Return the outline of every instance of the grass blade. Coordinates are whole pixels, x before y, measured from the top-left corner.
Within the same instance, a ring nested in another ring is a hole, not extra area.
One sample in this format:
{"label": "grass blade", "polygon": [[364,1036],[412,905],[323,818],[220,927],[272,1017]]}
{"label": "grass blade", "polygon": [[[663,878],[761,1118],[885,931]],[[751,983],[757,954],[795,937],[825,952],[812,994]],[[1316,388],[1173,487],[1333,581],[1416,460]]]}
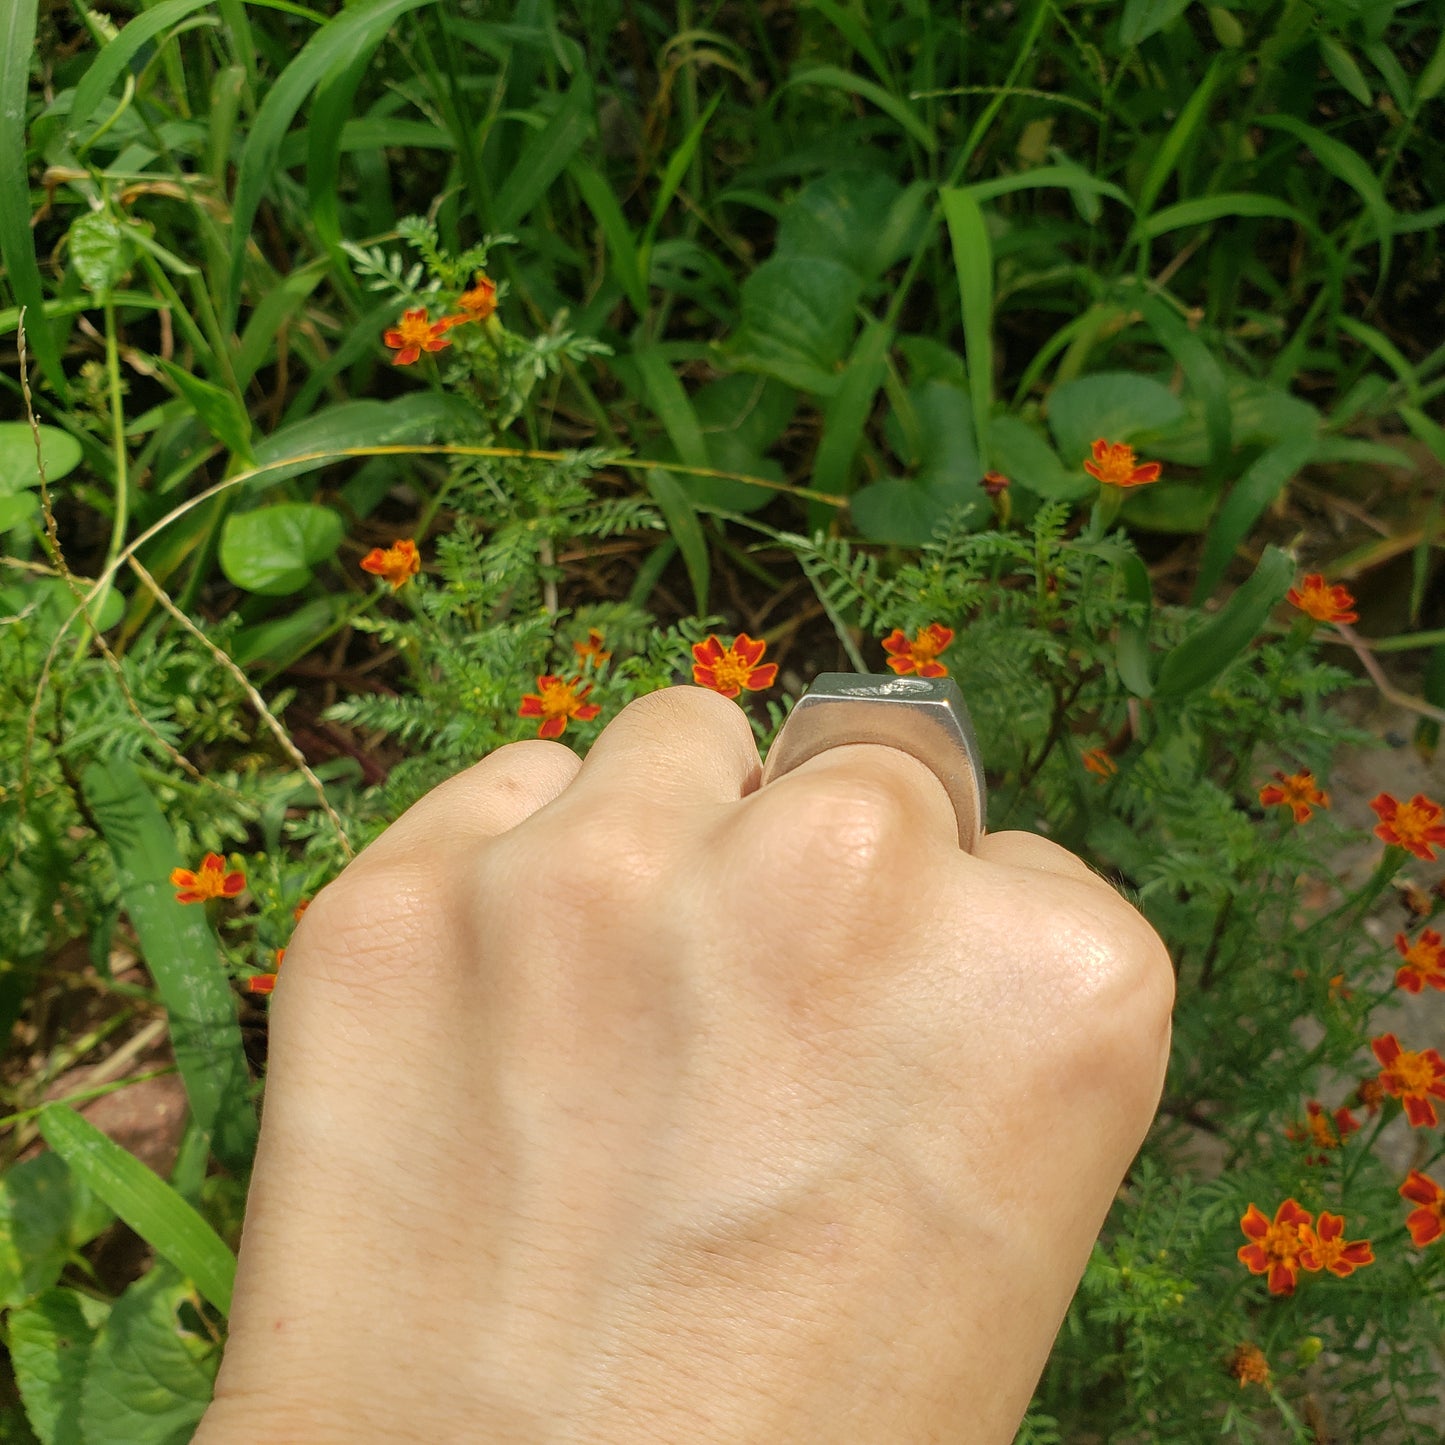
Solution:
{"label": "grass blade", "polygon": [[635,350],[632,359],[640,374],[652,409],[663,425],[680,459],[689,466],[703,468],[711,466],[700,422],[686,392],[661,349],[653,346]]}
{"label": "grass blade", "polygon": [[593,86],[587,76],[579,76],[543,128],[527,142],[517,164],[499,190],[489,211],[489,229],[494,233],[508,232],[520,223],[556,178],[564,170],[593,131]]}
{"label": "grass blade", "polygon": [[610,185],[585,161],[575,160],[568,171],[604,237],[611,259],[613,276],[628,298],[638,316],[643,316],[647,309],[647,283],[640,262],[638,248],[615,194]]}
{"label": "grass blade", "polygon": [[680,484],[663,470],[654,467],[647,470],[645,477],[648,488],[663,515],[671,535],[681,553],[694,591],[698,616],[706,615],[710,578],[710,557],[706,537],[694,507]]}
{"label": "grass blade", "polygon": [[145,962],[166,1007],[172,1046],[196,1124],[211,1134],[217,1157],[231,1169],[244,1173],[253,1155],[257,1129],[234,995],[213,934],[201,909],[178,903],[168,879],[171,869],[195,860],[183,859],[163,814],[136,769],[126,760],[90,765],[82,776],[82,792],[113,856],[123,904],[134,926]]}
{"label": "grass blade", "polygon": [[36,35],[36,0],[0,0],[0,260],[17,304],[26,310],[26,328],[30,345],[43,372],[62,399],[68,403],[70,395],[59,351],[45,312],[43,288],[31,232],[25,125],[28,102],[30,68]]}
{"label": "grass blade", "polygon": [[1195,88],[1157,151],[1140,187],[1137,209],[1140,215],[1148,215],[1169,177],[1177,167],[1184,150],[1203,121],[1222,72],[1222,58],[1217,56]]}
{"label": "grass blade", "polygon": [[235,1256],[206,1220],[164,1180],[68,1106],[53,1103],[40,1112],[37,1123],[44,1139],[75,1175],[162,1257],[193,1282],[200,1293],[223,1315],[229,1315],[236,1267]]}
{"label": "grass blade", "polygon": [[1206,433],[1209,444],[1209,465],[1211,470],[1221,467],[1232,447],[1232,416],[1225,373],[1216,355],[1196,333],[1190,329],[1174,310],[1157,297],[1145,296],[1140,303],[1140,309],[1146,322],[1185,374],[1203,404]]}
{"label": "grass blade", "polygon": [[991,246],[983,214],[971,189],[943,188],[940,200],[950,237],[959,287],[974,434],[980,460],[985,470],[989,466],[988,435],[992,403],[993,355],[991,324],[993,273]]}
{"label": "grass blade", "polygon": [[819,85],[844,91],[870,102],[892,119],[930,154],[938,149],[938,138],[908,103],[874,83],[834,66],[824,65],[806,68],[792,75],[787,82],[787,86]]}
{"label": "grass blade", "polygon": [[257,113],[240,160],[232,209],[232,273],[225,311],[225,328],[233,330],[239,308],[243,259],[260,200],[272,178],[281,146],[296,114],[308,94],[339,65],[373,51],[401,16],[435,0],[364,0],[342,12],[316,32],[270,88]]}

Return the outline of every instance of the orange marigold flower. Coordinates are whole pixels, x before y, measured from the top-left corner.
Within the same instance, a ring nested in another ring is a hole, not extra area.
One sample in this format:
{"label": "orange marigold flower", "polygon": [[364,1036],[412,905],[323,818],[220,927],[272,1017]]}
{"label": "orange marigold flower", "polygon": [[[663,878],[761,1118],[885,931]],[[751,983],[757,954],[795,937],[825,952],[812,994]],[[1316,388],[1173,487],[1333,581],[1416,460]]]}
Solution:
{"label": "orange marigold flower", "polygon": [[1423,1247],[1441,1238],[1445,1231],[1445,1190],[1431,1178],[1412,1168],[1398,1191],[1401,1197],[1420,1206],[1407,1217],[1406,1224],[1414,1244],[1418,1247]]}
{"label": "orange marigold flower", "polygon": [[984,473],[982,481],[983,490],[990,499],[996,499],[1009,488],[1011,483],[1009,477],[997,471],[989,470]]}
{"label": "orange marigold flower", "polygon": [[712,689],[729,698],[737,698],[742,690],[759,691],[773,686],[779,669],[776,664],[761,665],[766,648],[766,641],[752,639],[744,632],[725,648],[714,634],[692,647],[694,684]]}
{"label": "orange marigold flower", "polygon": [[926,678],[945,676],[949,670],[936,659],[951,644],[955,632],[935,622],[917,632],[911,642],[901,629],[895,629],[881,644],[890,655],[887,666],[898,675],[914,674]]}
{"label": "orange marigold flower", "polygon": [[598,666],[610,659],[612,655],[611,651],[603,650],[602,645],[604,638],[602,632],[596,628],[589,628],[586,642],[576,642],[572,644],[575,652],[585,665]]}
{"label": "orange marigold flower", "polygon": [[1300,1256],[1300,1262],[1305,1269],[1314,1272],[1327,1270],[1340,1277],[1346,1277],[1356,1269],[1375,1262],[1372,1247],[1367,1240],[1347,1241],[1343,1239],[1344,1217],[1322,1211],[1316,1227],[1303,1226],[1301,1231],[1305,1244]]}
{"label": "orange marigold flower", "polygon": [[1445,1099],[1445,1061],[1435,1049],[1420,1051],[1403,1051],[1394,1033],[1388,1033],[1371,1041],[1372,1050],[1382,1066],[1378,1081],[1386,1092],[1402,1100],[1407,1118],[1412,1127],[1434,1127],[1439,1120],[1431,1097]]}
{"label": "orange marigold flower", "polygon": [[1159,478],[1162,469],[1159,463],[1138,464],[1132,446],[1122,443],[1110,443],[1103,439],[1096,439],[1092,445],[1092,459],[1083,462],[1084,470],[1104,484],[1124,488],[1129,488],[1154,482]]}
{"label": "orange marigold flower", "polygon": [[1445,825],[1439,822],[1442,812],[1441,805],[1418,793],[1407,803],[1402,803],[1387,793],[1380,793],[1369,805],[1382,820],[1374,829],[1375,834],[1388,844],[1403,847],[1424,861],[1434,862],[1434,845],[1445,845]]}
{"label": "orange marigold flower", "polygon": [[520,717],[543,717],[537,736],[554,740],[562,735],[570,718],[583,722],[593,720],[601,711],[600,705],[584,701],[593,688],[591,684],[578,690],[580,675],[567,682],[554,675],[541,675],[537,677],[538,694],[525,694],[519,710]]}
{"label": "orange marigold flower", "polygon": [[1319,789],[1311,772],[1305,771],[1288,776],[1277,770],[1274,775],[1279,782],[1262,786],[1258,796],[1261,804],[1268,807],[1282,804],[1291,807],[1295,823],[1307,821],[1312,815],[1312,807],[1330,807],[1328,794]]}
{"label": "orange marigold flower", "polygon": [[453,322],[449,317],[434,322],[429,319],[427,307],[406,310],[397,326],[384,332],[383,339],[386,345],[398,350],[392,364],[399,366],[411,364],[417,361],[423,352],[436,352],[451,345],[445,334]]}
{"label": "orange marigold flower", "polygon": [[[1330,1114],[1317,1099],[1306,1102],[1306,1119],[1303,1126],[1291,1125],[1286,1129],[1286,1137],[1296,1142],[1309,1142],[1315,1150],[1326,1151],[1338,1149],[1346,1136],[1362,1127],[1347,1107],[1342,1106]],[[1328,1154],[1311,1152],[1305,1162],[1312,1164],[1324,1164]]]}
{"label": "orange marigold flower", "polygon": [[269,973],[262,973],[250,976],[246,981],[247,992],[269,994],[274,990],[278,974],[286,952],[285,948],[279,948],[275,950],[274,971]]}
{"label": "orange marigold flower", "polygon": [[219,854],[208,852],[204,857],[198,871],[177,867],[170,874],[170,883],[178,889],[177,901],[188,904],[237,895],[246,887],[246,880],[243,871],[227,871],[226,862]]}
{"label": "orange marigold flower", "polygon": [[1286,595],[1286,600],[1318,621],[1336,623],[1352,623],[1358,620],[1358,614],[1354,611],[1355,599],[1343,585],[1327,585],[1322,574],[1306,574],[1301,588],[1291,588]]}
{"label": "orange marigold flower", "polygon": [[1445,991],[1445,940],[1438,931],[1426,928],[1412,944],[1402,932],[1395,936],[1395,946],[1405,960],[1395,975],[1395,984],[1411,994],[1419,994],[1426,984],[1437,990]]}
{"label": "orange marigold flower", "polygon": [[398,589],[420,570],[420,559],[415,541],[411,539],[397,539],[389,549],[375,548],[362,559],[360,566],[364,571],[384,578],[394,590]]}
{"label": "orange marigold flower", "polygon": [[1378,1113],[1385,1096],[1385,1089],[1378,1076],[1372,1076],[1360,1081],[1354,1093],[1354,1097],[1359,1107],[1363,1107],[1371,1117]]}
{"label": "orange marigold flower", "polygon": [[472,288],[460,294],[458,304],[463,314],[450,318],[454,325],[468,321],[484,322],[493,315],[496,309],[497,286],[484,272],[477,272]]}
{"label": "orange marigold flower", "polygon": [[1085,769],[1103,779],[1111,777],[1117,773],[1118,769],[1117,765],[1110,755],[1101,748],[1092,748],[1082,754],[1082,762]]}
{"label": "orange marigold flower", "polygon": [[1260,1348],[1252,1343],[1245,1342],[1237,1345],[1230,1358],[1229,1369],[1242,1387],[1252,1383],[1267,1387],[1273,1382],[1266,1356]]}
{"label": "orange marigold flower", "polygon": [[1240,1222],[1241,1228],[1251,1242],[1237,1250],[1237,1256],[1253,1274],[1268,1274],[1269,1293],[1285,1295],[1292,1293],[1296,1285],[1303,1251],[1306,1244],[1305,1233],[1313,1222],[1312,1215],[1301,1207],[1292,1197],[1279,1204],[1273,1223],[1251,1202]]}

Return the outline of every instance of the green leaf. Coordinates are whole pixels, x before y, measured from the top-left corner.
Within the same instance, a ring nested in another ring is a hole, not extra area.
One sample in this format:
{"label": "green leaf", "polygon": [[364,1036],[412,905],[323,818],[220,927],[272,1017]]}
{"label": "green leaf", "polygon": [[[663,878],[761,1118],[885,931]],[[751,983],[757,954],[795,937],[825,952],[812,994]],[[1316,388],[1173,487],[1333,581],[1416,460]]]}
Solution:
{"label": "green leaf", "polygon": [[979,472],[990,465],[989,429],[992,406],[993,354],[991,313],[993,293],[993,263],[988,231],[978,201],[969,190],[945,188],[940,193],[941,206],[949,233],[959,288],[974,437],[982,465]]}
{"label": "green leaf", "polygon": [[315,598],[281,616],[238,629],[229,640],[228,649],[233,659],[244,668],[260,662],[273,669],[286,666],[298,659],[315,646],[352,606],[346,594]]}
{"label": "green leaf", "polygon": [[163,1179],[68,1106],[53,1103],[42,1110],[37,1120],[42,1135],[79,1181],[86,1185],[163,1258],[170,1262],[223,1315],[229,1314],[235,1274],[235,1256],[202,1216]]}
{"label": "green leaf", "polygon": [[43,1445],[86,1445],[80,1422],[83,1384],[95,1335],[109,1307],[69,1289],[52,1289],[9,1314],[7,1342],[16,1379],[29,1421]]}
{"label": "green leaf", "polygon": [[1221,57],[1216,57],[1192,92],[1155,153],[1139,191],[1138,210],[1143,216],[1149,213],[1169,177],[1177,167],[1184,150],[1204,121],[1217,84],[1223,72]]}
{"label": "green leaf", "polygon": [[1207,225],[1219,220],[1234,217],[1287,219],[1318,236],[1318,227],[1308,216],[1287,203],[1265,195],[1233,192],[1186,200],[1160,210],[1136,223],[1134,239],[1143,238],[1153,239],[1168,232],[1189,227]]}
{"label": "green leaf", "polygon": [[1438,38],[1436,47],[1430,59],[1419,74],[1416,84],[1412,113],[1417,112],[1425,104],[1436,97],[1445,87],[1445,31]]}
{"label": "green leaf", "polygon": [[742,330],[734,343],[750,365],[814,394],[831,394],[839,385],[835,370],[847,351],[855,324],[855,310],[863,286],[855,272],[841,263],[827,258],[779,255],[763,263],[744,282],[741,295]]}
{"label": "green leaf", "polygon": [[1005,415],[993,419],[990,436],[992,468],[1009,477],[1011,482],[1039,496],[1053,500],[1076,501],[1092,495],[1098,485],[1076,466],[1072,469],[1065,467],[1048,443],[1034,428],[1017,416]]}
{"label": "green leaf", "polygon": [[651,407],[662,424],[680,459],[687,465],[702,468],[709,466],[709,459],[700,424],[686,393],[662,347],[648,346],[633,351],[631,359],[640,373]]}
{"label": "green leaf", "polygon": [[649,468],[645,474],[646,483],[666,522],[670,533],[681,552],[694,592],[697,615],[706,615],[710,580],[710,555],[705,534],[693,505],[677,480],[660,468]]}
{"label": "green leaf", "polygon": [[211,0],[163,0],[163,2],[128,21],[116,36],[95,55],[75,89],[71,102],[67,122],[71,135],[79,140],[79,133],[99,105],[145,45],[193,13],[209,4]]}
{"label": "green leaf", "polygon": [[786,87],[816,85],[840,90],[870,102],[890,117],[930,154],[938,148],[937,138],[908,102],[894,95],[877,84],[835,66],[819,65],[794,72],[786,83]]}
{"label": "green leaf", "polygon": [[40,499],[31,493],[18,493],[14,494],[0,494],[0,534],[21,526],[40,513]]}
{"label": "green leaf", "polygon": [[187,1287],[166,1270],[156,1269],[131,1286],[116,1301],[92,1341],[81,1403],[80,1422],[85,1445],[188,1445],[211,1398],[221,1353],[218,1344],[183,1327],[178,1312],[189,1303]]}
{"label": "green leaf", "polygon": [[921,208],[927,188],[920,184],[904,190],[890,177],[879,170],[846,170],[833,172],[808,184],[785,208],[779,221],[776,249],[777,254],[824,257],[847,266],[865,283],[872,282],[919,245],[926,222]]}
{"label": "green leaf", "polygon": [[[0,422],[0,496],[39,486],[40,478],[35,437],[28,422]],[[42,424],[38,429],[40,437],[39,459],[43,461],[47,483],[51,485],[74,469],[81,461],[83,454],[80,444],[69,433]]]}
{"label": "green leaf", "polygon": [[967,187],[970,193],[979,204],[1002,195],[1033,189],[1065,189],[1082,194],[1107,196],[1133,210],[1133,202],[1126,192],[1113,183],[1099,179],[1077,164],[1070,163],[1040,167],[1011,175],[978,182]]}
{"label": "green leaf", "polygon": [[1119,40],[1124,47],[1133,47],[1174,23],[1188,7],[1192,0],[1126,0],[1120,23]]}
{"label": "green leaf", "polygon": [[546,190],[572,159],[593,131],[593,91],[591,79],[583,72],[563,97],[557,109],[541,130],[529,140],[518,161],[486,211],[488,228],[494,233],[512,230],[523,221]]}
{"label": "green leaf", "polygon": [[283,503],[230,515],[223,526],[219,557],[223,573],[236,586],[267,596],[285,596],[300,590],[312,579],[314,567],[334,555],[346,530],[341,516],[329,508],[313,504]]}
{"label": "green leaf", "polygon": [[71,1177],[63,1162],[53,1155],[45,1154],[10,1167],[0,1179],[0,1306],[13,1307],[55,1284],[77,1244],[74,1214],[85,1192],[73,1189]]}
{"label": "green leaf", "polygon": [[575,159],[568,170],[606,241],[614,277],[640,317],[647,311],[647,278],[643,273],[639,248],[611,185],[583,160]]}
{"label": "green leaf", "polygon": [[1047,398],[1048,419],[1060,457],[1080,470],[1096,439],[1135,444],[1150,433],[1159,431],[1185,415],[1182,403],[1169,389],[1151,378],[1127,372],[1108,372],[1084,376],[1056,387]]}
{"label": "green leaf", "polygon": [[1194,605],[1200,605],[1222,580],[1239,546],[1252,531],[1257,521],[1311,458],[1314,450],[1314,436],[1304,433],[1290,436],[1269,448],[1256,458],[1230,490],[1210,529],[1199,565],[1193,595]]}
{"label": "green leaf", "polygon": [[58,344],[47,322],[44,294],[31,227],[31,206],[28,180],[26,132],[30,92],[30,68],[35,56],[37,0],[6,0],[0,7],[0,267],[15,301],[24,310],[29,347],[58,396],[68,404],[70,392]]}
{"label": "green leaf", "polygon": [[[784,475],[780,462],[763,454],[784,433],[797,405],[794,391],[768,378],[738,372],[706,384],[693,395],[692,404],[703,430],[709,464],[714,468],[781,482]],[[725,478],[681,477],[677,479],[695,506],[745,512],[755,511],[778,495],[774,491]]]}
{"label": "green leaf", "polygon": [[1279,547],[1269,545],[1251,577],[1237,589],[1220,610],[1164,656],[1159,669],[1154,696],[1166,698],[1181,698],[1212,683],[1259,635],[1272,609],[1284,596],[1294,580],[1295,566],[1293,559]]}
{"label": "green leaf", "polygon": [[280,148],[296,114],[308,94],[339,64],[374,50],[405,14],[434,0],[358,0],[318,29],[269,88],[253,121],[239,162],[231,220],[232,241],[230,289],[225,308],[226,327],[233,327],[238,310],[245,250],[262,196],[274,180]]}
{"label": "green leaf", "polygon": [[126,276],[132,264],[132,251],[126,228],[108,213],[92,211],[81,215],[71,226],[68,235],[70,260],[82,284],[98,299],[105,301]]}
{"label": "green leaf", "polygon": [[814,457],[812,484],[818,490],[835,495],[846,495],[851,486],[851,470],[871,414],[876,395],[885,378],[888,358],[895,334],[893,328],[873,320],[865,328],[858,340],[836,392],[826,403],[820,440]]}
{"label": "green leaf", "polygon": [[1352,54],[1336,39],[1327,35],[1320,35],[1319,42],[1322,59],[1333,77],[1360,105],[1370,109],[1373,105],[1373,97],[1369,86]]}
{"label": "green leaf", "polygon": [[202,423],[227,449],[233,456],[247,466],[254,464],[251,454],[251,420],[244,406],[232,393],[217,385],[195,376],[171,362],[157,358],[154,363],[171,382],[196,414]]}
{"label": "green leaf", "polygon": [[135,767],[123,759],[88,766],[81,777],[83,794],[113,856],[121,899],[136,932],[144,960],[166,1008],[173,1051],[197,1126],[211,1133],[217,1158],[240,1173],[249,1168],[256,1139],[256,1118],[249,1094],[249,1077],[237,1019],[236,1002],[221,954],[201,906],[179,904],[168,876],[174,868],[196,860],[183,859],[166,820]]}
{"label": "green leaf", "polygon": [[1217,358],[1200,337],[1169,307],[1156,297],[1141,298],[1140,308],[1145,320],[1161,343],[1181,368],[1202,405],[1209,450],[1209,463],[1214,468],[1222,465],[1232,446],[1232,421],[1226,376]]}
{"label": "green leaf", "polygon": [[918,483],[891,476],[859,488],[849,499],[849,511],[859,532],[870,541],[885,544],[912,547],[922,546],[931,539],[934,528],[947,513],[948,507]]}

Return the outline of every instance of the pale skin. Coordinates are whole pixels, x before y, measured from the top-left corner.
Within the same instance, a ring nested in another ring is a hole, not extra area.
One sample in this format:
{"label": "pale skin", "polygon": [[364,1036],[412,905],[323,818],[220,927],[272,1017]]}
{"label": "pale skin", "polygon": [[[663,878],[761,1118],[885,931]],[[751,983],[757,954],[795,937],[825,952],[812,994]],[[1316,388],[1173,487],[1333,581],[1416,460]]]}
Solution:
{"label": "pale skin", "polygon": [[503,1442],[513,1445],[995,1444],[1011,1442],[1108,1207],[1154,1115],[1165,1070],[1174,979],[1166,952],[1148,922],[1076,857],[1039,836],[999,832],[963,854],[950,801],[929,770],[880,745],[834,748],[760,790],[758,751],[738,705],[702,688],[672,688],[632,703],[603,732],[584,763],[564,745],[533,740],[504,747],[422,799],[317,897],[296,932],[274,1000],[263,1128],[245,1225],[229,1344],[199,1445]]}

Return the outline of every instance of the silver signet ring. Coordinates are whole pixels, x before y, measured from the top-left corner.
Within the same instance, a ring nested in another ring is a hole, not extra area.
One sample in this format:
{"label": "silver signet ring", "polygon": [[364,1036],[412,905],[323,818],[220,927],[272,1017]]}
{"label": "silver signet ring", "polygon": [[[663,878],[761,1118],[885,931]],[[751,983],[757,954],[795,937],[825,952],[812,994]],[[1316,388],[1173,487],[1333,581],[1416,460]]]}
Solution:
{"label": "silver signet ring", "polygon": [[928,767],[940,780],[953,803],[957,818],[960,847],[970,852],[985,829],[986,786],[975,734],[961,691],[951,677],[928,679],[887,674],[826,673],[818,675],[795,705],[771,744],[762,772],[762,787],[830,748],[857,743],[878,744],[907,753]]}

